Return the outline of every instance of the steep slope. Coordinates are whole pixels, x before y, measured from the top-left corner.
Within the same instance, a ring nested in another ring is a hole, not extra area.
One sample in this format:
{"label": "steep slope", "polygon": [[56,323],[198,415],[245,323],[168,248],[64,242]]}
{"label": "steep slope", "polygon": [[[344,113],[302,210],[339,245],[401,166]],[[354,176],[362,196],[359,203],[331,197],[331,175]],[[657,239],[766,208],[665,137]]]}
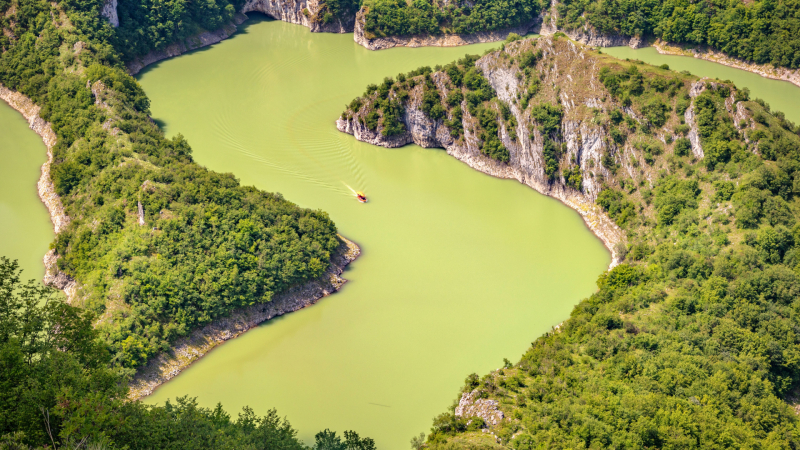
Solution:
{"label": "steep slope", "polygon": [[[218,174],[194,163],[189,145],[181,135],[168,140],[149,116],[149,100],[136,81],[113,64],[119,60],[102,41],[81,41],[89,32],[76,26],[83,12],[55,7],[41,1],[32,8],[19,8],[17,3],[4,4],[10,39],[0,55],[0,97],[22,113],[49,148],[39,185],[40,195],[50,211],[57,235],[45,260],[48,269],[45,281],[67,292],[70,303],[91,312],[96,326],[115,358],[115,365],[131,372],[158,354],[169,352],[171,343],[236,311],[247,316],[245,330],[255,322],[304,307],[339,289],[343,267],[359,254],[356,246],[337,234],[336,227],[325,212],[301,208],[278,195],[241,185],[231,174]],[[248,307],[267,304],[278,298],[280,305],[263,314],[248,314]],[[210,337],[236,335],[236,329]]]}
{"label": "steep slope", "polygon": [[[387,117],[388,107],[381,104],[379,97],[386,89],[373,92],[357,110],[349,110],[337,122],[338,129],[354,135],[360,140],[387,147],[396,147],[412,142],[425,147],[443,147],[450,154],[474,168],[495,176],[516,179],[544,194],[558,198],[582,214],[587,224],[614,254],[612,266],[619,260],[615,245],[625,240],[622,231],[595,203],[604,179],[614,184],[613,165],[619,163],[632,178],[650,179],[653,171],[645,167],[631,167],[630,156],[642,159],[642,151],[629,144],[624,147],[609,138],[610,130],[606,123],[596,120],[598,114],[610,110],[614,101],[598,78],[601,59],[567,40],[542,39],[536,44],[532,41],[514,42],[505,51],[480,58],[475,64],[488,82],[488,87],[479,87],[468,61],[428,75],[419,75],[389,88],[389,103],[401,101],[403,130],[397,133],[387,129],[385,119],[374,128],[368,117],[378,111],[382,117]],[[507,162],[493,158],[484,151],[486,140],[479,136],[486,127],[480,119],[489,115],[498,117],[498,138],[508,153]],[[448,114],[435,120],[424,112],[426,95],[442,99]],[[480,92],[490,101],[470,102],[475,92]],[[528,108],[533,103],[550,106],[551,110]],[[631,109],[629,117],[639,117]],[[453,120],[461,123],[451,127]]]}
{"label": "steep slope", "polygon": [[395,147],[412,142],[428,147],[440,147],[480,171],[511,178],[594,214],[593,231],[613,221],[615,267],[599,276],[597,293],[579,303],[565,322],[536,340],[516,365],[506,359],[503,368],[482,376],[469,374],[457,403],[435,419],[426,443],[429,448],[703,448],[795,448],[800,440],[800,422],[791,407],[800,387],[800,194],[800,129],[763,103],[727,82],[703,79],[631,61],[619,61],[565,39],[556,37],[507,42],[501,50],[433,69],[422,68],[369,87],[364,97],[355,99],[337,122],[339,129],[378,146]]}

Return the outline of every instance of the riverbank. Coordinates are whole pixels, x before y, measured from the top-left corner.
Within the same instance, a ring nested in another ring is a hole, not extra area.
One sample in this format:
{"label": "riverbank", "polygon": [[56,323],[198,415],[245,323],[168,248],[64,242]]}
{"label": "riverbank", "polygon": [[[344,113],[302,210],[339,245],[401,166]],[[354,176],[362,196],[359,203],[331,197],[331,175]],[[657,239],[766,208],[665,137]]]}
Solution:
{"label": "riverbank", "polygon": [[413,48],[426,46],[449,47],[482,43],[502,41],[511,33],[526,35],[540,23],[536,21],[517,27],[496,31],[490,31],[471,34],[427,35],[393,36],[374,38],[367,38],[365,30],[365,7],[358,12],[355,20],[354,35],[354,41],[360,45],[370,50],[379,50],[397,47],[409,47]]}
{"label": "riverbank", "polygon": [[268,303],[254,305],[234,311],[229,316],[218,319],[206,326],[191,333],[188,337],[180,339],[173,345],[171,352],[154,357],[147,365],[139,370],[131,382],[128,397],[133,400],[139,399],[151,394],[161,385],[175,377],[206,354],[226,341],[237,337],[254,327],[273,318],[308,307],[339,290],[348,281],[341,277],[345,267],[360,255],[360,248],[353,242],[339,235],[341,242],[340,246],[331,258],[331,263],[327,271],[316,280],[276,296]]}
{"label": "riverbank", "polygon": [[[498,162],[475,151],[468,146],[460,146],[453,140],[438,140],[441,135],[432,128],[433,133],[427,134],[412,132],[403,134],[397,139],[386,139],[378,133],[373,132],[355,120],[350,121],[340,118],[335,122],[339,131],[353,135],[358,140],[389,148],[394,148],[413,143],[425,148],[438,147],[444,148],[447,154],[457,159],[473,169],[497,178],[516,180],[542,194],[556,199],[579,213],[589,230],[601,241],[611,254],[610,269],[616,266],[622,259],[616,246],[624,241],[624,233],[590,198],[583,194],[559,184],[551,185],[535,177],[528,176],[528,168]],[[405,116],[407,120],[421,119],[422,115],[415,110]],[[408,128],[412,129],[416,126],[411,124]]]}
{"label": "riverbank", "polygon": [[[20,113],[29,124],[29,127],[41,137],[47,149],[47,158],[41,167],[41,174],[37,184],[38,196],[47,208],[55,233],[59,233],[70,223],[70,218],[66,215],[60,198],[56,193],[50,175],[50,169],[53,159],[52,149],[56,142],[57,138],[50,124],[42,119],[39,115],[40,107],[25,95],[7,88],[0,84],[0,98],[12,108]],[[57,257],[52,249],[43,258],[45,269],[43,283],[57,288],[65,292],[68,302],[72,301],[77,293],[78,287],[77,282],[58,270],[56,265]]]}
{"label": "riverbank", "polygon": [[211,31],[204,31],[183,40],[172,43],[163,50],[151,52],[125,64],[129,74],[135,75],[147,66],[156,62],[176,56],[180,55],[187,52],[218,43],[234,34],[238,30],[237,26],[245,22],[248,18],[245,14],[237,13],[234,17],[233,21],[219,29]]}
{"label": "riverbank", "polygon": [[794,70],[775,67],[771,65],[750,63],[734,58],[727,56],[722,53],[709,48],[690,48],[684,45],[672,44],[658,39],[651,45],[661,54],[683,56],[689,56],[721,64],[730,67],[755,73],[763,77],[782,81],[786,81],[800,87],[800,70]]}
{"label": "riverbank", "polygon": [[[129,395],[130,399],[138,399],[151,393],[161,384],[175,377],[183,370],[218,345],[242,334],[251,328],[269,319],[304,308],[339,290],[346,281],[340,276],[346,266],[360,255],[360,248],[353,242],[339,235],[341,244],[331,259],[330,267],[320,278],[276,296],[267,304],[260,304],[234,311],[230,316],[217,319],[205,327],[176,342],[169,354],[162,354],[138,371],[131,385]],[[50,175],[50,170],[53,159],[52,149],[58,139],[50,124],[39,116],[40,107],[24,95],[0,85],[0,98],[23,116],[30,126],[42,139],[47,149],[47,158],[41,167],[41,175],[37,185],[39,197],[47,208],[56,234],[60,233],[70,222],[70,218],[66,215],[60,197],[56,194]],[[53,249],[44,256],[45,275],[42,283],[63,290],[71,304],[79,291],[79,283],[57,269],[57,257]]]}
{"label": "riverbank", "polygon": [[[594,69],[581,65],[587,55],[565,39],[559,44],[552,38],[542,38],[541,42],[546,54],[559,56],[555,65],[576,70],[569,78],[554,70],[543,75],[543,84],[560,86],[558,93],[553,92],[566,105],[563,126],[564,141],[570,160],[576,161],[582,172],[581,190],[576,189],[558,177],[554,180],[545,174],[542,141],[528,127],[520,126],[514,130],[506,129],[500,131],[502,143],[510,152],[508,162],[500,162],[485,155],[480,151],[481,141],[475,131],[476,118],[462,104],[464,139],[454,139],[443,120],[432,120],[421,110],[422,88],[418,86],[410,91],[410,100],[404,105],[403,122],[407,131],[388,138],[376,129],[369,129],[362,115],[373,111],[368,108],[337,119],[336,126],[339,131],[353,135],[357,140],[388,148],[394,148],[413,143],[426,148],[437,147],[444,148],[448,154],[474,169],[497,178],[514,179],[544,195],[555,198],[579,213],[589,230],[601,240],[612,256],[609,269],[619,264],[624,257],[625,234],[596,202],[604,181],[612,179],[613,175],[602,163],[607,137],[604,131],[582,116],[578,105],[600,106],[601,100],[582,90],[583,83],[590,84],[594,78],[590,75],[578,83],[578,73],[591,73]],[[481,58],[475,63],[499,97],[510,107],[510,111],[522,125],[529,119],[515,101],[524,88],[514,72],[506,69],[495,53]],[[431,78],[440,92],[440,98],[447,98],[449,84],[442,73],[434,73]],[[628,158],[620,157],[620,162],[624,167]]]}

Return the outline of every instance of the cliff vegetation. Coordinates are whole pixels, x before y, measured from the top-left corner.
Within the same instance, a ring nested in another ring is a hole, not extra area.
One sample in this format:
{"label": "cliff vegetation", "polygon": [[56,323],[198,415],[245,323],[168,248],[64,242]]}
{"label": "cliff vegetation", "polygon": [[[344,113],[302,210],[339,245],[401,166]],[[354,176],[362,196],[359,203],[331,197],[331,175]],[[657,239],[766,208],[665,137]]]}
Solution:
{"label": "cliff vegetation", "polygon": [[[47,143],[53,159],[45,165],[63,212],[49,256],[57,262],[50,275],[58,287],[73,286],[66,303],[47,288],[33,282],[22,284],[17,264],[0,257],[0,448],[235,448],[306,449],[288,422],[273,411],[262,417],[247,408],[234,420],[220,407],[205,409],[187,397],[159,408],[127,400],[129,376],[157,353],[167,351],[175,340],[237,308],[267,303],[274,297],[316,279],[329,268],[333,253],[344,247],[327,213],[300,208],[280,196],[241,185],[232,175],[212,172],[194,163],[189,144],[181,135],[167,139],[149,116],[149,100],[137,82],[121,69],[126,55],[116,50],[119,36],[99,14],[100,2],[1,1],[2,39],[0,43],[0,87],[25,94],[56,139]],[[328,430],[318,433],[315,448],[375,449],[372,440],[348,431],[343,438]],[[154,31],[140,39],[148,46],[173,38],[142,25],[137,32]],[[213,17],[193,10],[191,14],[213,21]]]}
{"label": "cliff vegetation", "polygon": [[[484,448],[507,446],[521,450],[547,448],[794,448],[800,445],[800,423],[792,404],[800,386],[800,162],[799,127],[728,81],[708,80],[635,61],[619,61],[558,36],[527,40],[510,39],[501,50],[433,69],[423,68],[374,88],[352,103],[339,120],[339,129],[376,144],[393,147],[409,142],[446,148],[448,153],[485,172],[517,179],[580,210],[591,202],[622,231],[612,245],[617,265],[597,278],[598,291],[575,306],[568,320],[534,341],[520,360],[488,374],[467,376],[460,400],[434,421],[425,445],[431,448]],[[477,85],[493,87],[477,104]],[[507,155],[484,150],[505,147]],[[482,80],[467,83],[467,73]]]}
{"label": "cliff vegetation", "polygon": [[241,185],[232,175],[212,172],[193,163],[190,146],[180,135],[168,140],[149,117],[149,101],[136,81],[116,66],[114,50],[103,43],[94,43],[60,8],[34,1],[30,7],[13,3],[13,35],[18,36],[0,56],[0,83],[29,97],[42,108],[39,115],[50,123],[58,139],[53,149],[52,180],[70,222],[51,245],[58,259],[58,269],[82,286],[72,303],[96,313],[98,330],[111,347],[114,363],[126,368],[138,368],[157,352],[166,351],[175,339],[239,307],[268,302],[274,294],[318,277],[328,268],[331,254],[340,245],[335,226],[324,212],[301,209],[279,196]]}
{"label": "cliff vegetation", "polygon": [[514,0],[510,1],[484,0],[476,2],[438,2],[426,0],[416,0],[412,2],[397,0],[371,0],[364,3],[366,9],[365,22],[365,34],[368,39],[390,36],[458,34],[466,34],[507,29],[534,22],[543,8],[539,0]]}

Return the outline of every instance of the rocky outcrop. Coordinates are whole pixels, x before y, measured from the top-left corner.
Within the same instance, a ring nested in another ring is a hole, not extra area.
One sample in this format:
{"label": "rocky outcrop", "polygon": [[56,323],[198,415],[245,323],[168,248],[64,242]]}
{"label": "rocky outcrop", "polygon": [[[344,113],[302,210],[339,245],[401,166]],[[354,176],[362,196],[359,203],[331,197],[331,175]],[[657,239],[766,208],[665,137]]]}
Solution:
{"label": "rocky outcrop", "polygon": [[767,78],[789,82],[800,87],[800,70],[777,67],[767,64],[759,64],[746,62],[726,55],[713,49],[706,47],[691,48],[687,46],[683,46],[666,42],[659,39],[652,43],[659,53],[671,55],[689,56],[752,72]]}
{"label": "rocky outcrop", "polygon": [[279,20],[308,27],[313,32],[321,32],[344,33],[353,31],[355,18],[351,15],[344,18],[332,18],[328,23],[324,23],[319,0],[248,0],[242,8],[241,13],[259,12]]}
{"label": "rocky outcrop", "polygon": [[105,18],[113,27],[119,27],[119,20],[117,10],[118,0],[106,0],[101,11],[101,16]]}
{"label": "rocky outcrop", "polygon": [[[42,119],[39,115],[40,108],[24,95],[0,85],[0,98],[23,115],[28,122],[30,128],[42,138],[47,150],[47,158],[41,168],[41,174],[37,184],[38,192],[40,198],[47,208],[56,234],[60,233],[69,224],[70,219],[65,212],[61,199],[56,193],[50,174],[53,157],[52,149],[56,142],[57,138],[50,124]],[[68,301],[72,301],[76,294],[78,287],[77,282],[57,269],[57,257],[52,249],[42,258],[46,269],[43,283],[65,291]]]}
{"label": "rocky outcrop", "polygon": [[187,337],[176,342],[169,353],[162,354],[151,360],[144,368],[140,369],[130,384],[129,398],[138,399],[151,394],[157,387],[176,376],[183,370],[214,348],[228,340],[237,337],[261,323],[268,320],[312,305],[322,298],[339,290],[346,281],[341,275],[345,267],[359,256],[360,250],[357,245],[340,235],[341,245],[331,258],[330,268],[319,279],[277,295],[269,303],[258,304],[235,311],[229,316],[215,320],[204,328],[196,330]]}
{"label": "rocky outcrop", "polygon": [[637,36],[627,36],[616,34],[605,34],[597,32],[594,28],[587,25],[580,29],[570,30],[561,30],[556,28],[554,22],[547,22],[542,25],[539,34],[546,36],[561,32],[568,36],[571,39],[586,45],[596,47],[608,47],[627,46],[636,49],[646,46],[642,38]]}
{"label": "rocky outcrop", "polygon": [[454,416],[463,418],[480,417],[488,426],[496,426],[504,419],[504,413],[498,409],[499,402],[495,400],[480,398],[480,391],[476,389],[468,393],[463,393],[458,405],[455,409]]}
{"label": "rocky outcrop", "polygon": [[189,51],[215,44],[227,38],[237,31],[237,26],[247,20],[247,16],[243,14],[236,14],[232,22],[217,30],[213,31],[205,31],[181,41],[171,44],[162,50],[154,51],[127,63],[126,66],[128,71],[131,75],[135,75],[145,67],[156,62],[176,56],[180,55]]}
{"label": "rocky outcrop", "polygon": [[[684,119],[690,130],[687,136],[691,143],[692,154],[697,158],[700,159],[704,157],[704,153],[700,139],[698,126],[695,120],[696,115],[694,103],[692,100],[692,103],[684,114]],[[702,78],[694,83],[691,87],[689,93],[690,97],[694,99],[705,91],[708,85],[712,86],[714,88],[718,87],[718,83],[709,82],[707,78]]]}
{"label": "rocky outcrop", "polygon": [[[462,102],[464,137],[457,140],[453,138],[442,120],[433,121],[420,110],[422,86],[418,86],[412,93],[412,100],[406,105],[403,120],[407,131],[397,136],[386,137],[376,130],[368,129],[361,116],[367,111],[337,119],[337,127],[340,131],[352,134],[359,140],[389,148],[399,147],[413,142],[423,147],[443,147],[447,153],[477,170],[496,177],[515,179],[541,193],[558,199],[578,212],[594,234],[599,237],[612,254],[611,267],[615,266],[621,259],[617,245],[624,241],[624,233],[595,203],[604,179],[613,177],[601,163],[604,152],[619,153],[619,149],[608,147],[605,130],[592,122],[591,117],[586,115],[587,108],[601,106],[603,102],[596,93],[603,86],[592,74],[593,64],[576,45],[564,39],[558,42],[559,50],[554,48],[555,42],[551,39],[540,39],[544,55],[568,52],[559,56],[559,62],[544,73],[543,86],[552,87],[559,86],[558,95],[554,89],[548,95],[559,96],[565,112],[561,132],[567,151],[562,160],[562,164],[579,166],[583,177],[581,191],[568,186],[562,176],[552,181],[546,174],[543,148],[545,140],[536,127],[529,127],[532,121],[529,108],[522,112],[516,97],[522,88],[516,70],[498,59],[497,53],[486,55],[476,63],[503,102],[508,105],[518,124],[513,134],[502,124],[500,131],[502,144],[510,151],[509,163],[499,162],[480,153],[481,140],[472,132],[476,119],[471,116],[466,105],[466,100]],[[433,79],[443,96],[448,92],[444,73],[433,73]],[[578,73],[589,74],[589,78],[578,78]],[[562,63],[567,63],[565,67],[558,67]]]}
{"label": "rocky outcrop", "polygon": [[494,42],[504,40],[511,33],[526,35],[537,26],[538,21],[520,26],[502,30],[459,35],[455,34],[445,35],[426,35],[404,36],[395,36],[368,38],[364,29],[365,23],[366,7],[362,7],[355,19],[354,41],[370,50],[378,50],[396,47],[416,47],[433,46],[448,47],[487,42]]}
{"label": "rocky outcrop", "polygon": [[[126,66],[130,75],[135,75],[145,67],[156,62],[183,54],[190,51],[215,44],[233,35],[237,30],[237,26],[247,20],[246,12],[259,12],[276,19],[295,24],[306,26],[313,32],[345,33],[353,31],[354,27],[355,17],[333,18],[328,23],[324,23],[324,17],[319,17],[322,13],[319,0],[247,0],[240,12],[236,13],[232,22],[219,29],[211,31],[204,31],[183,40],[173,43],[161,50],[154,51],[128,62]],[[108,18],[109,22],[116,26],[112,20],[110,2],[114,4],[114,18],[116,18],[116,0],[108,0],[103,9],[103,15]],[[109,16],[104,15],[109,8]]]}

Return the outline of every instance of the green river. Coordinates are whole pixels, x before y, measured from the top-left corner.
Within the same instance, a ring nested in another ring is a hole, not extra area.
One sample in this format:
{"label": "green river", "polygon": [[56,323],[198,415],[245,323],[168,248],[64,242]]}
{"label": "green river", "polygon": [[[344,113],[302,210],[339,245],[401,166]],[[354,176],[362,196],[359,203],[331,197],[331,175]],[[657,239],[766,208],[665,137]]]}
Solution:
{"label": "green river", "polygon": [[[181,131],[193,146],[196,161],[215,170],[232,172],[245,184],[280,193],[300,205],[329,212],[343,234],[359,244],[364,254],[343,274],[349,281],[343,290],[312,307],[275,319],[218,348],[145,400],[154,403],[189,394],[208,407],[221,401],[231,413],[248,404],[261,414],[274,407],[300,430],[301,437],[310,443],[316,430],[353,430],[376,439],[380,449],[407,449],[410,437],[429,428],[432,418],[452,404],[467,373],[483,373],[501,366],[503,356],[515,362],[533,339],[568,317],[572,305],[595,290],[594,280],[608,265],[609,255],[574,211],[512,180],[498,180],[473,170],[438,149],[373,147],[337,131],[333,122],[349,100],[363,92],[366,85],[422,65],[444,64],[468,53],[481,53],[494,44],[454,48],[393,49],[371,53],[353,42],[352,35],[312,34],[305,28],[257,16],[246,22],[236,36],[219,44],[151,66],[138,77],[152,101],[153,116],[170,136]],[[45,154],[44,146],[19,115],[0,102],[0,234],[0,254],[19,259],[28,277],[42,276],[41,258],[52,238],[52,227],[34,189]],[[800,91],[791,85],[693,58],[657,55],[654,50],[604,49],[614,56],[636,58],[702,75],[731,79],[798,121],[798,113],[789,107],[800,103]],[[355,200],[349,188],[365,191],[371,202],[363,206]]]}
{"label": "green river", "polygon": [[42,163],[46,160],[46,148],[40,137],[28,128],[28,124],[23,117],[0,99],[0,157],[3,161],[0,165],[0,256],[18,260],[23,272],[23,279],[41,279],[44,274],[43,258],[54,235],[52,227],[46,207],[39,200],[37,192],[37,184]]}

